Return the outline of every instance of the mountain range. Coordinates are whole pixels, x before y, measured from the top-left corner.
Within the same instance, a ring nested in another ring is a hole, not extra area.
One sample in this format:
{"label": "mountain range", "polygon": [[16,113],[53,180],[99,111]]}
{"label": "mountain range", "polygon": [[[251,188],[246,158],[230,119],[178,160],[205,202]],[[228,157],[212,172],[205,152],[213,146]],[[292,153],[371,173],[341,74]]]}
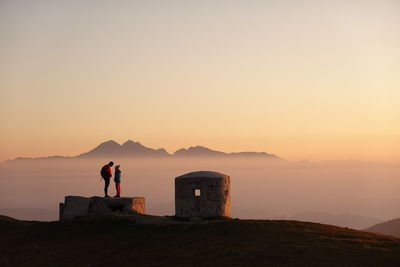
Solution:
{"label": "mountain range", "polygon": [[93,149],[89,151],[73,157],[55,156],[35,158],[20,157],[15,160],[44,159],[54,159],[77,158],[98,158],[121,157],[129,158],[130,157],[153,157],[157,158],[164,157],[180,157],[178,158],[187,157],[253,157],[271,159],[277,160],[280,159],[278,156],[264,152],[238,152],[228,153],[214,150],[201,146],[196,146],[187,148],[183,148],[178,150],[172,154],[168,153],[164,148],[155,149],[145,146],[139,142],[129,140],[122,144],[122,145],[112,140],[102,143]]}
{"label": "mountain range", "polygon": [[152,156],[156,157],[171,156],[165,149],[153,149],[145,146],[138,142],[135,142],[131,140],[127,141],[121,145],[114,141],[112,140],[102,143],[93,149],[88,152],[76,156],[80,158],[103,157],[115,156],[124,157],[145,157]]}

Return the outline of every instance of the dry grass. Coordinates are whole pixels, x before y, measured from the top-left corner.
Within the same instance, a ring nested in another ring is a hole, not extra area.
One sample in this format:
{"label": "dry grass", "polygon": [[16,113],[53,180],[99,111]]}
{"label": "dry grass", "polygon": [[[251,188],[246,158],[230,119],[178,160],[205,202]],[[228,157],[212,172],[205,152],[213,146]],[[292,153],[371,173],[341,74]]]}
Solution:
{"label": "dry grass", "polygon": [[64,222],[25,222],[0,219],[0,266],[7,266],[159,266],[264,266],[268,265],[293,266],[392,266],[400,265],[400,239],[396,238],[327,225],[292,221],[232,220],[194,224],[162,225],[141,225],[125,217],[106,217],[100,218],[81,219]]}

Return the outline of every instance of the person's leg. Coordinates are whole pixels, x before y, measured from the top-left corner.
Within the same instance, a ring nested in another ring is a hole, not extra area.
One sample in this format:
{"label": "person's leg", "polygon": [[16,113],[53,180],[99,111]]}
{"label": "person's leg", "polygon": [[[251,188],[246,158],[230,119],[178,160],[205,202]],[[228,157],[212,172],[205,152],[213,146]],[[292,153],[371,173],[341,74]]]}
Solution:
{"label": "person's leg", "polygon": [[104,191],[106,197],[108,194],[108,188],[110,183],[110,179],[108,178],[109,179],[105,179],[105,184]]}
{"label": "person's leg", "polygon": [[116,186],[117,196],[120,196],[120,183],[118,182],[116,182]]}

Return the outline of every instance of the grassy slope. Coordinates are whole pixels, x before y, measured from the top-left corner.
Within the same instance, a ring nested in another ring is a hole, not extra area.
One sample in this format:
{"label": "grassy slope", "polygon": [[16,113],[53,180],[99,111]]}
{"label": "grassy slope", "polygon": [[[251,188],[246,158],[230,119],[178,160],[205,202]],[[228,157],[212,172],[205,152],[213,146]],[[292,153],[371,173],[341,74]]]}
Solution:
{"label": "grassy slope", "polygon": [[385,234],[400,237],[400,218],[396,218],[398,219],[395,219],[378,224],[368,228],[365,230],[377,233]]}
{"label": "grassy slope", "polygon": [[297,265],[341,266],[346,265],[394,266],[400,264],[400,239],[338,227],[305,222],[287,221],[230,220],[225,222],[187,225],[138,225],[127,218],[105,217],[107,218],[73,220],[66,222],[25,222],[0,219],[0,266],[50,266],[77,265],[96,266],[100,265],[113,266],[129,265],[134,266],[263,266],[267,264],[292,266]]}

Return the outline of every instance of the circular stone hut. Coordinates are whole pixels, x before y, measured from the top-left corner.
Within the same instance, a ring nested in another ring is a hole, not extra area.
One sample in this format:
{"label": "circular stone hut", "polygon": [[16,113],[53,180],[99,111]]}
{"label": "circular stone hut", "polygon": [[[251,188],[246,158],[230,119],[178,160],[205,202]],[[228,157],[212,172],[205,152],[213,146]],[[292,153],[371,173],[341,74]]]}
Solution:
{"label": "circular stone hut", "polygon": [[175,212],[177,217],[189,218],[190,217],[230,217],[230,177],[222,173],[207,171],[195,171],[175,178]]}

